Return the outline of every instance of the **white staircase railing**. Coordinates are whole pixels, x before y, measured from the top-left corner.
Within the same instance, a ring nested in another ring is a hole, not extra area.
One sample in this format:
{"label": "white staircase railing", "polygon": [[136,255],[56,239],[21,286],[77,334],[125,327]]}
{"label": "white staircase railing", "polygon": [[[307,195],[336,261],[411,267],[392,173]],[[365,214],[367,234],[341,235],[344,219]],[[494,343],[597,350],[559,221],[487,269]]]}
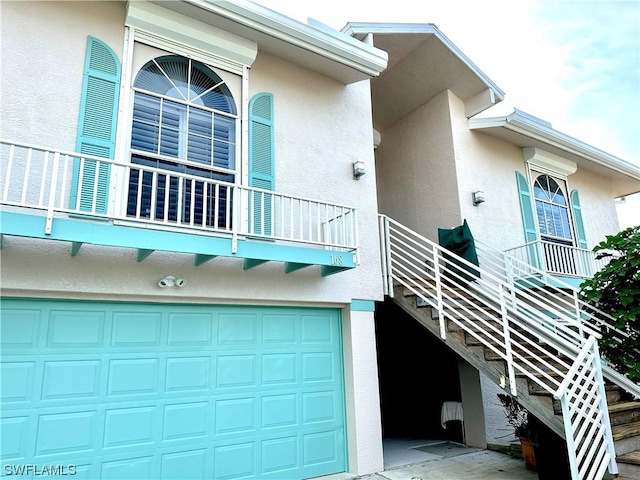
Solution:
{"label": "white staircase railing", "polygon": [[[476,239],[475,241],[480,262],[485,270],[489,270],[504,281],[527,291],[532,296],[542,301],[552,305],[586,324],[600,333],[606,332],[607,336],[622,347],[629,335],[615,326],[615,319],[610,315],[580,299],[576,288],[544,270],[538,269],[527,262],[514,257],[508,253],[496,249],[483,242]],[[605,377],[632,395],[640,398],[640,386],[612,368],[605,366],[603,372]],[[545,312],[550,316],[554,316],[553,310],[545,308]]]}
{"label": "white staircase railing", "polygon": [[393,298],[395,285],[399,284],[418,296],[438,313],[440,335],[445,340],[447,336],[447,322],[451,322],[504,360],[511,394],[517,395],[516,373],[523,375],[561,401],[564,425],[573,480],[600,480],[607,469],[614,475],[617,469],[597,341],[600,336],[596,330],[582,320],[582,313],[577,302],[571,310],[565,304],[557,305],[541,294],[533,294],[508,278],[514,274],[509,266],[493,260],[486,268],[481,255],[480,268],[393,220],[381,214],[380,227],[385,293]]}

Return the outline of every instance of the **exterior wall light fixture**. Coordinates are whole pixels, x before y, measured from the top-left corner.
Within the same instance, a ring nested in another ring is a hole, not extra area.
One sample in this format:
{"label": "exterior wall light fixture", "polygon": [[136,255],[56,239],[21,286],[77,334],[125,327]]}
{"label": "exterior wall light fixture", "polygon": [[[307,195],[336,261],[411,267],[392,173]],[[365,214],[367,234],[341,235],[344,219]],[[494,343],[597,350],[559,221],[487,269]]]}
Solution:
{"label": "exterior wall light fixture", "polygon": [[361,177],[366,174],[364,162],[360,160],[352,163],[353,169],[353,175],[354,179],[358,180]]}
{"label": "exterior wall light fixture", "polygon": [[158,286],[161,288],[171,287],[175,286],[180,287],[184,287],[187,283],[185,279],[179,278],[174,277],[176,276],[168,276],[158,281]]}
{"label": "exterior wall light fixture", "polygon": [[472,193],[473,203],[474,206],[476,206],[484,202],[485,202],[485,196],[483,191],[479,190]]}

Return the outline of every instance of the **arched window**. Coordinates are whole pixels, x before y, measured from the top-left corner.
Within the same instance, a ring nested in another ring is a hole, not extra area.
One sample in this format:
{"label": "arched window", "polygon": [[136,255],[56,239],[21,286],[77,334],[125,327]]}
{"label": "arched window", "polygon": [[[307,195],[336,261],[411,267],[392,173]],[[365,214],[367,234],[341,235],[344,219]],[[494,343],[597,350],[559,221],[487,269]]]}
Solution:
{"label": "arched window", "polygon": [[569,245],[573,244],[573,239],[570,221],[570,217],[569,204],[567,200],[566,186],[562,180],[557,179],[545,174],[539,174],[535,177],[534,184],[534,196],[539,229],[542,239]]}
{"label": "arched window", "polygon": [[[235,137],[237,116],[236,104],[225,82],[211,69],[197,61],[177,56],[164,56],[148,62],[137,75],[134,84],[134,99],[131,142],[131,163],[232,183],[236,173],[235,157],[236,145]],[[230,192],[230,188],[210,183],[184,179],[180,182],[178,177],[156,174],[155,204],[152,172],[131,169],[127,214],[135,217],[161,219],[210,227],[229,228],[227,202]]]}

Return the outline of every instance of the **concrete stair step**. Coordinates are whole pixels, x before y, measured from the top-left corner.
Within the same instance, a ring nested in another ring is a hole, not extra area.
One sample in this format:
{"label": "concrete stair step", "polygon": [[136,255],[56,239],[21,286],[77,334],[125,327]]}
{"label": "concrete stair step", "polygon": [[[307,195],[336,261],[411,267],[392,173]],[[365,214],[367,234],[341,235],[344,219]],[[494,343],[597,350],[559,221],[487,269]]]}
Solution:
{"label": "concrete stair step", "polygon": [[622,463],[618,463],[619,474],[623,476],[618,478],[627,478],[633,480],[640,480],[640,466]]}
{"label": "concrete stair step", "polygon": [[[609,404],[609,414],[612,426],[626,424],[640,421],[640,402],[634,401],[626,401]],[[640,436],[640,431],[638,433]]]}
{"label": "concrete stair step", "polygon": [[613,439],[617,442],[624,439],[638,436],[640,441],[640,421],[635,421],[617,425],[612,425],[612,429]]}
{"label": "concrete stair step", "polygon": [[633,479],[640,479],[640,450],[636,450],[623,455],[617,455],[616,460],[618,465],[619,473],[618,479],[626,477]]}
{"label": "concrete stair step", "polygon": [[620,462],[627,463],[640,466],[640,450],[636,450],[634,451],[624,455],[617,456],[617,460]]}
{"label": "concrete stair step", "polygon": [[605,387],[606,396],[608,404],[610,404],[622,401],[626,396],[624,392],[621,388],[616,385],[611,384],[607,384]]}

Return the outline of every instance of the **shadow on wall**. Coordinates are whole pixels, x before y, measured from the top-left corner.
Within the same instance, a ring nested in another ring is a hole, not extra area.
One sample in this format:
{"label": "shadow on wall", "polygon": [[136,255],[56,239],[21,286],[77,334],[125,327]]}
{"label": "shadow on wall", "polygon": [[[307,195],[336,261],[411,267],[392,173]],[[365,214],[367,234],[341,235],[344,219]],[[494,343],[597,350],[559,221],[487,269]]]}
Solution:
{"label": "shadow on wall", "polygon": [[384,303],[377,303],[375,315],[383,432],[384,438],[446,439],[462,443],[462,430],[459,422],[449,422],[445,431],[439,420],[443,401],[460,401],[461,397],[459,379],[457,356],[436,337],[407,314],[388,298]]}

